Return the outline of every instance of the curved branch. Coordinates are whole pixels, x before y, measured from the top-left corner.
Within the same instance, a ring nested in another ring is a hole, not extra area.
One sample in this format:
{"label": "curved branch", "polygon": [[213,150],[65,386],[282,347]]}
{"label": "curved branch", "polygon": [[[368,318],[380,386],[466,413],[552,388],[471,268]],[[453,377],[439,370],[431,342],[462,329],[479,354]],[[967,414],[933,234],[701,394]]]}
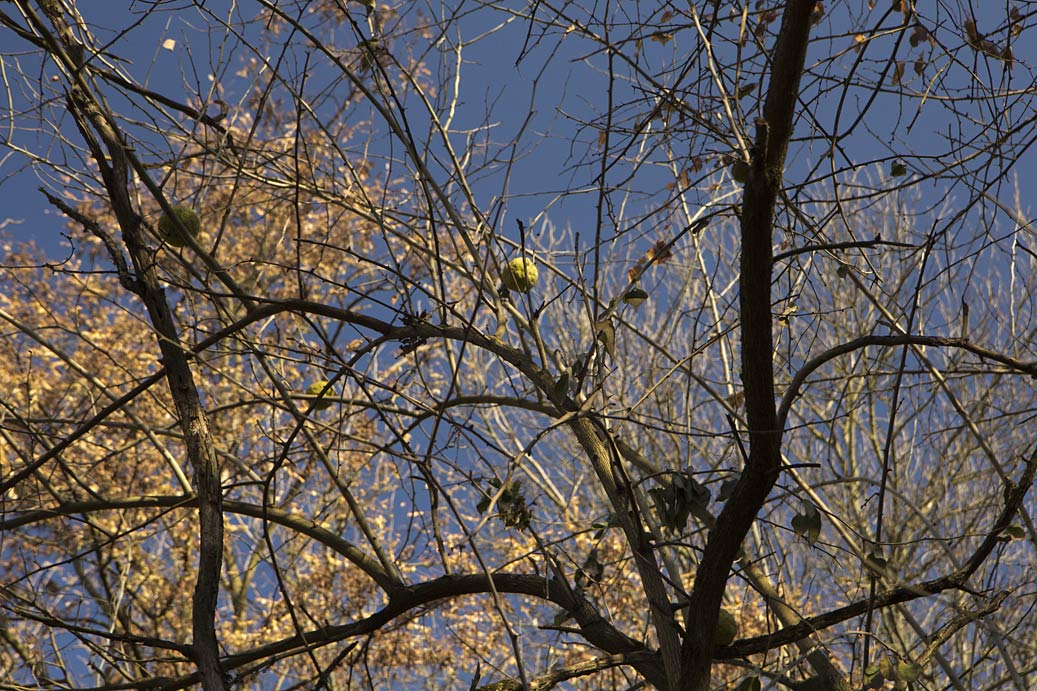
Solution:
{"label": "curved branch", "polygon": [[[389,604],[374,614],[358,621],[309,631],[241,653],[229,655],[221,659],[223,669],[230,671],[277,656],[295,655],[349,638],[371,634],[406,612],[430,605],[439,600],[467,595],[487,594],[495,590],[501,593],[531,596],[554,603],[574,615],[586,640],[610,656],[621,656],[614,664],[630,664],[653,685],[662,689],[666,679],[660,655],[622,633],[605,621],[587,601],[556,580],[534,575],[497,573],[489,577],[483,574],[451,575],[403,588],[390,598]],[[164,691],[177,691],[198,683],[198,673],[172,679],[156,678],[103,687],[108,691],[124,689],[160,689]]]}
{"label": "curved branch", "polygon": [[[574,616],[585,639],[597,648],[610,655],[633,656],[612,664],[633,664],[647,679],[662,683],[665,678],[659,654],[621,632],[604,620],[590,602],[556,579],[524,574],[494,574],[492,582],[483,574],[447,576],[423,583],[401,588],[390,575],[385,574],[377,560],[342,538],[313,522],[281,510],[233,501],[224,501],[223,508],[227,512],[259,518],[299,531],[336,551],[376,581],[390,596],[389,604],[378,612],[360,621],[304,633],[242,653],[229,656],[223,660],[223,668],[229,671],[274,655],[299,654],[307,649],[374,632],[402,614],[445,598],[488,593],[494,589],[502,593],[526,595],[550,601]],[[150,497],[129,497],[113,501],[72,502],[51,508],[32,511],[0,520],[0,531],[10,530],[60,516],[130,508],[190,508],[197,505],[197,498],[190,496]],[[125,688],[147,688],[180,689],[197,682],[197,675],[189,675],[175,680],[161,679],[137,682]]]}
{"label": "curved branch", "polygon": [[608,654],[640,653],[644,656],[635,666],[652,684],[664,679],[660,658],[641,643],[625,635],[606,622],[587,600],[576,594],[570,588],[556,580],[534,575],[498,573],[488,577],[484,574],[452,575],[405,587],[392,596],[388,605],[371,616],[356,622],[315,630],[225,658],[224,666],[230,669],[275,655],[300,651],[309,645],[323,645],[378,630],[393,619],[407,612],[446,598],[490,593],[494,589],[501,593],[525,595],[552,602],[575,616],[585,640]]}
{"label": "curved branch", "polygon": [[[166,650],[176,652],[189,660],[191,655],[191,646],[155,637],[116,632],[93,627],[77,625],[67,620],[41,613],[33,612],[26,608],[5,602],[4,609],[12,612],[28,620],[33,621],[53,629],[58,629],[82,636],[93,637],[105,640],[150,647],[160,650]],[[21,599],[7,590],[6,586],[0,585],[0,590],[7,599],[16,600]]]}
{"label": "curved branch", "polygon": [[908,345],[958,348],[974,354],[982,358],[998,362],[1015,371],[1037,377],[1037,362],[1025,362],[973,344],[966,339],[905,334],[885,336],[864,336],[834,347],[816,356],[805,363],[796,374],[783,395],[778,411],[778,421],[779,429],[784,429],[791,406],[804,384],[808,376],[829,361],[846,354],[873,345],[889,347],[893,346]]}
{"label": "curved branch", "polygon": [[718,654],[718,658],[738,657],[767,651],[779,646],[792,643],[812,633],[827,628],[865,613],[869,608],[878,609],[932,595],[951,589],[965,589],[968,581],[990,555],[998,543],[1000,535],[1010,524],[1020,509],[1037,472],[1037,451],[1025,463],[1024,469],[1018,481],[1005,487],[1005,504],[999,516],[984,539],[962,567],[947,575],[915,585],[899,586],[819,615],[805,619],[802,623],[784,628],[774,633],[743,640],[725,648]]}
{"label": "curved branch", "polygon": [[915,248],[916,246],[910,243],[891,241],[883,241],[881,237],[877,236],[870,240],[837,242],[813,244],[795,248],[774,255],[773,261],[777,263],[802,254],[825,251],[832,251],[856,248],[869,248],[879,246],[884,246],[906,248]]}
{"label": "curved branch", "polygon": [[[531,691],[546,691],[565,681],[619,666],[628,665],[635,666],[640,663],[651,661],[657,656],[653,653],[645,652],[633,652],[599,657],[573,664],[566,667],[552,670],[530,681],[529,687]],[[518,679],[507,679],[477,687],[477,691],[522,691],[522,684]]]}
{"label": "curved branch", "polygon": [[[368,575],[387,593],[399,587],[397,581],[383,569],[378,560],[343,538],[312,521],[277,508],[267,507],[236,501],[224,500],[223,507],[225,512],[268,520],[274,523],[297,531],[317,541],[338,553]],[[0,520],[0,532],[10,530],[57,517],[133,508],[197,508],[197,497],[188,495],[176,496],[151,496],[129,497],[108,501],[86,501],[65,503],[55,507],[25,512]]]}

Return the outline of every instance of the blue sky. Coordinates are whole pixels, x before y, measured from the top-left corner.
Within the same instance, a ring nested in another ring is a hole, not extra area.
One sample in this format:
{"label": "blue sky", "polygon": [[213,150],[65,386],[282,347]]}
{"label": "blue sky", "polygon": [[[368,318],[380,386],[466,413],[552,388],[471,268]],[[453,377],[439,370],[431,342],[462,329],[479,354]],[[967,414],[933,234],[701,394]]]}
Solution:
{"label": "blue sky", "polygon": [[[607,85],[603,53],[592,43],[573,36],[538,36],[516,17],[460,2],[460,36],[466,43],[452,142],[462,152],[467,142],[483,143],[494,157],[514,159],[505,191],[504,165],[497,164],[490,175],[475,177],[474,187],[485,211],[494,211],[493,201],[507,195],[506,213],[496,230],[513,235],[516,217],[529,221],[548,218],[555,226],[594,226],[597,198],[593,144],[597,131],[585,123],[602,118]],[[209,90],[211,65],[222,59],[220,82],[227,100],[233,102],[253,75],[233,76],[247,56],[241,49],[228,55],[219,30],[207,31],[198,13],[188,7],[146,15],[111,48],[125,69],[144,85],[180,100]],[[851,123],[865,104],[871,105],[859,126],[862,135],[849,137],[832,161],[837,171],[872,158],[886,172],[899,155],[937,153],[945,148],[944,137],[953,123],[930,103],[919,118],[912,104],[883,93],[871,103],[863,90],[840,102],[825,95],[814,105],[826,129]],[[60,182],[16,152],[7,151],[0,161],[0,192],[8,231],[17,239],[31,238],[44,247],[52,260],[66,255],[67,245],[61,238],[65,223],[36,189],[42,185],[54,189]],[[868,51],[853,53],[853,26],[868,26],[883,8],[869,12],[838,5],[815,32],[834,36],[816,45],[808,61],[844,53],[832,72],[805,79],[806,89],[826,88],[820,80],[840,77],[840,68],[873,78],[884,67],[898,37],[895,33],[868,43]],[[981,79],[995,84],[1009,77],[1022,85],[1031,80],[1032,44],[1021,41],[1014,46],[1016,64],[1010,73],[997,61],[978,59],[975,51],[956,49],[957,69],[947,67],[941,87],[966,95],[970,85],[960,79],[964,69],[974,69]],[[827,142],[803,120],[790,156],[789,181],[802,180],[810,166],[827,170]],[[640,49],[647,65],[679,64],[682,54],[695,48],[696,36],[686,29],[665,40],[644,40]],[[617,126],[627,126],[649,109],[640,87],[619,80],[613,95]],[[666,157],[654,154],[655,164],[637,169],[632,208],[648,203],[673,176],[657,163]],[[30,114],[14,123],[24,128],[11,137],[15,145],[46,155],[57,154],[48,134],[33,133],[38,124]],[[936,5],[925,18],[941,28],[934,34],[946,47],[961,41],[961,16]],[[1003,113],[972,112],[966,102],[955,106],[962,117],[991,121],[1027,118],[1028,101],[1006,105]],[[655,6],[637,4],[616,10],[616,22],[666,19]],[[985,2],[975,9],[979,30],[989,30],[1004,22],[1006,7]],[[676,137],[673,152],[680,156],[705,155],[706,169],[718,167],[717,150],[695,152],[699,140]],[[922,193],[937,200],[955,192],[952,180],[923,183]],[[1014,164],[1023,187],[1034,171],[1034,155],[1028,149]],[[905,61],[908,80],[913,72],[913,60],[924,52],[900,40],[897,57]],[[909,177],[939,170],[938,161],[908,158]],[[335,29],[331,39],[350,49],[357,41],[350,27]],[[621,184],[625,174],[636,172],[617,165],[608,178],[609,184]],[[747,118],[760,87],[740,83],[746,90]],[[11,92],[15,110],[32,106],[16,89]],[[78,135],[64,117],[61,128],[78,147]],[[30,55],[18,58],[30,76],[36,68]],[[428,54],[434,70],[439,56],[452,60],[452,54],[432,52]],[[363,31],[362,7],[357,3],[353,16]],[[999,185],[992,191],[1004,200],[1011,190]],[[720,59],[735,47],[721,44],[716,52]],[[410,115],[421,128],[419,109],[409,108]],[[45,85],[53,70],[45,66],[41,74]],[[260,27],[245,21],[245,31],[256,33]],[[452,45],[459,36],[452,30],[445,39]],[[248,18],[248,4],[239,9],[239,18]],[[102,40],[116,35],[95,28]],[[322,78],[317,68],[311,78],[314,85]],[[419,21],[413,11],[403,21]],[[123,18],[127,26],[141,14]],[[930,66],[925,79],[937,78]],[[489,126],[481,135],[472,129]]]}
{"label": "blue sky", "polygon": [[[445,37],[419,37],[433,74],[449,74],[450,48],[466,41],[451,140],[456,151],[486,160],[470,179],[477,202],[501,235],[515,240],[518,220],[526,221],[533,236],[563,228],[581,234],[580,246],[566,246],[568,267],[589,254],[596,231],[603,232],[603,246],[623,232],[635,254],[677,230],[684,211],[675,200],[674,171],[690,171],[687,199],[692,215],[717,193],[728,195],[717,206],[733,206],[741,190],[730,178],[724,158],[736,154],[731,136],[707,137],[690,127],[663,133],[663,117],[644,120],[658,96],[622,60],[615,60],[616,79],[609,81],[607,57],[600,47],[563,22],[541,37],[521,19],[491,5],[458,3],[428,11],[459,11],[459,22]],[[868,14],[861,3],[840,4],[816,31],[830,37],[814,46],[808,58],[812,73],[804,80],[804,96],[817,118],[799,122],[786,176],[789,185],[837,174],[846,195],[870,194],[873,189],[851,185],[847,173],[853,166],[864,166],[861,181],[885,191],[940,171],[948,135],[965,141],[960,158],[999,136],[996,129],[1027,122],[1034,114],[1030,99],[1008,96],[987,112],[972,97],[977,83],[1030,85],[1033,81],[1033,42],[1016,44],[1014,69],[962,45],[963,4],[925,4],[926,18],[945,52],[918,75],[913,65],[929,44],[913,46],[905,33],[891,31],[857,41],[857,26],[890,26],[897,17],[879,20],[888,3]],[[142,84],[180,101],[208,93],[211,70],[232,104],[262,73],[242,68],[249,55],[241,46],[225,43],[221,29],[207,30],[202,17],[185,2],[181,10],[111,17],[108,31],[95,27],[101,40],[119,39],[111,49],[122,67]],[[1024,205],[1029,203],[1036,158],[1026,139],[1036,130],[1028,125],[1012,174],[999,181],[1003,169],[976,167],[973,179],[938,177],[917,186],[921,209],[906,209],[903,218],[920,223],[916,237],[924,237],[931,223],[947,223],[948,247],[990,250],[979,257],[962,250],[979,271],[1006,257],[997,243],[1012,230],[1010,223],[991,233],[989,222],[1006,219],[985,200],[960,218],[953,214],[977,188],[1011,205],[1017,180]],[[10,218],[6,231],[16,239],[35,240],[54,262],[67,256],[66,222],[35,188],[60,188],[62,181],[16,152],[0,148],[0,218]],[[613,5],[617,41],[644,20],[655,30],[636,50],[640,66],[672,76],[681,72],[684,57],[701,46],[696,31],[685,28],[670,34],[664,12],[655,4],[627,2]],[[75,148],[57,148],[32,114],[33,98],[14,88],[8,108],[19,113],[11,144],[68,163],[72,173],[81,171],[79,136],[58,101],[50,113]],[[891,90],[853,89],[843,101],[839,85],[857,75],[889,85],[888,58],[894,52],[905,63],[905,80],[936,84],[959,100],[928,101],[919,117],[916,100],[901,99]],[[281,67],[297,75],[314,60],[305,93],[328,112],[336,105],[340,76],[297,38]],[[368,150],[379,164],[389,155],[402,159],[398,144],[386,138],[381,122],[365,125],[371,111],[359,105],[345,117],[364,131],[350,151]],[[636,160],[607,160],[606,195],[599,194],[600,128],[610,114],[614,119],[611,146],[638,153]],[[414,99],[406,110],[418,138],[430,138],[430,166],[445,181],[449,167],[435,164],[444,154]],[[19,64],[31,81],[55,89],[50,65],[38,66],[30,54],[4,56],[9,75]],[[695,95],[708,105],[713,89],[686,77],[680,84],[705,122],[722,122],[725,115],[692,101]],[[764,83],[749,77],[724,83],[727,89],[745,89],[738,103],[750,123]],[[792,198],[810,213],[831,205],[830,187],[820,184],[799,189]],[[980,31],[993,31],[1009,13],[1004,4],[975,4]],[[677,404],[690,438],[699,431],[722,434],[691,417],[707,405],[692,401]],[[355,50],[357,38],[349,25],[334,28],[310,18],[309,26],[325,29],[343,51]],[[721,249],[709,257],[719,265],[734,241],[727,226],[709,228]],[[155,164],[167,153],[159,140],[144,138],[140,154]],[[824,131],[848,132],[860,112],[866,112],[832,157]],[[736,42],[718,42],[716,59],[732,65],[740,50]],[[850,219],[861,238],[873,234],[864,214]],[[810,231],[782,216],[783,230],[808,238]],[[420,22],[415,5],[403,5],[405,26]],[[150,113],[124,109],[127,119],[149,122]],[[254,40],[263,27],[245,21],[242,30]],[[763,55],[746,55],[746,70],[763,64]],[[614,264],[620,277],[632,256],[623,253]],[[354,2],[351,14],[363,31],[362,5]],[[782,273],[782,290],[792,292],[795,277]],[[906,162],[905,176],[889,177],[900,159]],[[409,47],[402,39],[391,46],[403,59]],[[738,18],[726,17],[722,29],[731,35]],[[11,118],[3,119],[0,136],[11,137]],[[274,61],[281,55],[275,42],[267,54]],[[947,291],[946,300],[955,306],[961,295]],[[540,3],[537,10],[547,17],[551,6]],[[112,33],[117,23],[128,28],[125,34]],[[733,291],[727,291],[725,307],[734,304]],[[214,12],[226,8],[217,3],[206,3]],[[101,6],[83,3],[85,13]]]}

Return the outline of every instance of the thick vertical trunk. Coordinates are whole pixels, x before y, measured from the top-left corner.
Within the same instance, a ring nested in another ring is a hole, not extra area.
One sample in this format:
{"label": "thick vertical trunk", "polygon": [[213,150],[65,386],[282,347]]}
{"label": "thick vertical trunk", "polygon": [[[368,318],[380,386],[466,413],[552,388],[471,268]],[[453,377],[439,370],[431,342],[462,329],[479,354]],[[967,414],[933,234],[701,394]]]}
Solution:
{"label": "thick vertical trunk", "polygon": [[773,68],[762,119],[758,121],[749,174],[745,185],[741,218],[740,312],[742,348],[741,357],[749,439],[749,457],[738,484],[710,532],[693,588],[682,655],[680,689],[684,691],[708,691],[710,683],[713,637],[721,601],[731,569],[745,537],[778,478],[780,466],[781,431],[777,427],[774,392],[771,300],[772,240],[775,209],[782,182],[786,154],[793,127],[800,80],[804,67],[814,0],[791,0],[786,4],[773,55]]}
{"label": "thick vertical trunk", "polygon": [[[205,691],[224,691],[226,686],[220,662],[215,626],[224,537],[219,462],[186,352],[179,346],[179,337],[170,306],[141,234],[139,217],[130,198],[130,170],[135,169],[140,176],[143,169],[133,159],[115,122],[82,70],[82,46],[60,3],[47,0],[37,3],[54,29],[52,33],[28,3],[19,3],[20,8],[38,33],[45,37],[55,62],[65,70],[70,83],[68,104],[79,130],[96,161],[133,266],[132,276],[118,247],[108,246],[116,266],[120,267],[120,281],[144,301],[161,352],[170,390],[178,415],[188,458],[193,467],[199,510],[199,564],[192,604],[192,650]],[[80,17],[74,19],[77,27],[85,26]]]}

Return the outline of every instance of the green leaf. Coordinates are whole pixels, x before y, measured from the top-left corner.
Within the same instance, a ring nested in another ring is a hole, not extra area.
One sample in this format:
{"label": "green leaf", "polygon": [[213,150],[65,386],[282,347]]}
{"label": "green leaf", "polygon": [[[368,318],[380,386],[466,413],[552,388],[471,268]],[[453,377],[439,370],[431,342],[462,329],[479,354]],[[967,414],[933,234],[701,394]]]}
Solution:
{"label": "green leaf", "polygon": [[649,298],[649,294],[644,290],[635,286],[630,289],[624,294],[622,299],[624,303],[628,304],[635,308],[639,307],[644,302]]}
{"label": "green leaf", "polygon": [[822,523],[821,516],[816,507],[810,502],[804,502],[803,512],[794,516],[791,523],[793,530],[811,546],[816,542],[820,534]]}
{"label": "green leaf", "polygon": [[896,680],[896,668],[891,657],[887,656],[883,656],[878,663],[879,669],[885,679],[890,680]]}
{"label": "green leaf", "polygon": [[490,506],[491,498],[501,486],[501,481],[494,478],[487,481],[488,485],[494,489],[490,490],[483,490],[483,495],[475,507],[480,514],[484,514]]}
{"label": "green leaf", "polygon": [[734,489],[740,478],[740,473],[734,473],[727,479],[722,482],[718,495],[718,501],[725,502],[732,496]]}
{"label": "green leaf", "polygon": [[592,526],[596,531],[594,535],[594,540],[596,541],[601,539],[609,529],[620,527],[620,524],[614,513],[610,512],[605,517],[605,523],[595,522]]}
{"label": "green leaf", "polygon": [[576,582],[579,586],[584,587],[592,583],[596,584],[601,582],[604,574],[605,566],[597,559],[597,549],[592,549],[581,567],[577,569],[575,576]]}
{"label": "green leaf", "polygon": [[561,375],[552,388],[552,393],[557,396],[563,396],[568,394],[569,390],[570,376],[568,372],[566,372]]}
{"label": "green leaf", "polygon": [[485,513],[489,506],[490,502],[490,498],[485,496],[477,503],[476,508],[480,515]]}
{"label": "green leaf", "polygon": [[714,633],[714,644],[717,646],[723,646],[730,645],[736,638],[738,634],[738,629],[737,622],[733,614],[725,608],[721,608],[718,614],[717,626]]}
{"label": "green leaf", "polygon": [[867,555],[865,563],[866,568],[877,575],[883,575],[888,565],[888,561],[884,558],[880,548],[876,548]]}
{"label": "green leaf", "polygon": [[615,358],[616,340],[616,331],[611,319],[606,319],[595,323],[595,329],[598,338],[603,344],[610,358]]}
{"label": "green leaf", "polygon": [[497,494],[496,490],[501,490],[497,499],[497,517],[503,522],[506,527],[514,527],[520,530],[527,530],[530,524],[531,514],[522,491],[520,480],[515,480],[502,487],[502,481],[495,479],[491,479],[486,483],[495,489],[491,491],[482,490],[484,495],[475,506],[480,514],[484,514],[489,508],[492,497]]}
{"label": "green leaf", "polygon": [[1017,524],[1013,524],[1004,528],[1001,534],[1000,539],[1003,541],[1010,541],[1014,539],[1023,539],[1026,535],[1024,528]]}
{"label": "green leaf", "polygon": [[752,82],[739,86],[736,92],[738,99],[742,98],[751,94],[756,90],[758,83],[756,82]]}
{"label": "green leaf", "polygon": [[897,679],[909,683],[916,681],[920,677],[923,670],[921,666],[911,661],[901,661],[897,663],[896,674]]}
{"label": "green leaf", "polygon": [[874,664],[868,666],[864,671],[863,675],[864,689],[880,689],[884,684],[884,679],[879,666]]}
{"label": "green leaf", "polygon": [[651,497],[663,526],[678,532],[683,530],[693,509],[700,511],[708,506],[711,496],[710,490],[694,479],[689,471],[674,474],[669,484],[649,490],[649,496]]}
{"label": "green leaf", "polygon": [[680,476],[680,484],[683,490],[685,496],[692,507],[700,510],[707,508],[711,498],[711,494],[710,490],[696,480],[691,474],[690,468],[686,473]]}

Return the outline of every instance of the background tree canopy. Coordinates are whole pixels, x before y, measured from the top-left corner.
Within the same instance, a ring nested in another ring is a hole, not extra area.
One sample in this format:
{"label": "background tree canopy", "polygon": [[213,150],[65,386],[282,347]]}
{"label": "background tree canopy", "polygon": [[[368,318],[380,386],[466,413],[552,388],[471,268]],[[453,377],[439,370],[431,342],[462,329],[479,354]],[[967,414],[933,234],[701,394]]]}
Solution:
{"label": "background tree canopy", "polygon": [[[926,0],[448,3],[301,1],[105,3],[11,0],[0,4],[4,213],[9,219],[0,266],[0,689],[637,689],[1017,689],[1037,688],[1037,534],[1033,519],[1036,297],[1032,217],[1013,170],[1036,140],[1033,5]],[[46,206],[60,222],[16,224],[29,208]]]}

